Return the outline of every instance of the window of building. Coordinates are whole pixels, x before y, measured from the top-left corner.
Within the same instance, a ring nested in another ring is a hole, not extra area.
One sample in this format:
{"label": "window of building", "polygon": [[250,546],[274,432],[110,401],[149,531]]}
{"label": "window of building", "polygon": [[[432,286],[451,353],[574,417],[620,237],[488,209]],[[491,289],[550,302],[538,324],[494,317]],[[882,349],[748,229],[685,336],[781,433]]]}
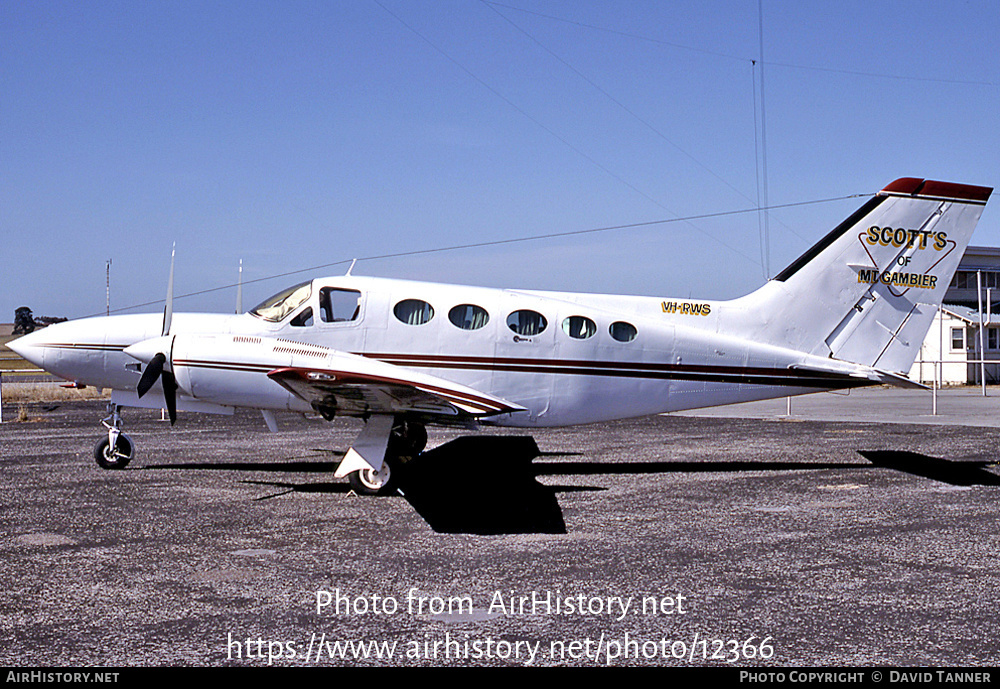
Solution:
{"label": "window of building", "polygon": [[[978,286],[978,282],[977,271],[968,271],[962,270],[955,273],[950,286],[956,289],[968,289],[975,290]],[[1000,286],[1000,274],[994,270],[987,271],[983,270],[981,274],[982,278],[982,289],[993,288]]]}
{"label": "window of building", "polygon": [[994,350],[1000,349],[1000,329],[991,327],[986,330],[987,339],[987,349]]}
{"label": "window of building", "polygon": [[532,310],[519,310],[512,313],[508,316],[506,321],[509,328],[516,333],[523,336],[531,336],[539,334],[544,331],[547,326],[547,321],[543,315]]}
{"label": "window of building", "polygon": [[434,309],[430,304],[422,300],[416,299],[406,299],[396,304],[393,310],[394,314],[398,320],[409,325],[420,325],[426,323],[432,319],[434,315]]}
{"label": "window of building", "polygon": [[965,328],[961,327],[953,327],[951,330],[951,347],[952,351],[965,350]]}
{"label": "window of building", "polygon": [[327,287],[320,290],[320,310],[321,320],[326,323],[345,322],[357,320],[360,316],[361,292],[354,290],[349,290]]}
{"label": "window of building", "polygon": [[611,324],[609,331],[612,338],[620,342],[631,342],[637,337],[637,329],[631,324],[623,321],[619,321]]}
{"label": "window of building", "polygon": [[591,337],[596,333],[597,329],[595,322],[588,318],[583,316],[571,316],[564,319],[562,323],[562,329],[568,336],[574,339],[587,339]]}
{"label": "window of building", "polygon": [[450,322],[460,329],[467,330],[476,330],[485,326],[489,320],[489,314],[484,308],[471,304],[463,304],[453,307],[449,312],[449,318]]}

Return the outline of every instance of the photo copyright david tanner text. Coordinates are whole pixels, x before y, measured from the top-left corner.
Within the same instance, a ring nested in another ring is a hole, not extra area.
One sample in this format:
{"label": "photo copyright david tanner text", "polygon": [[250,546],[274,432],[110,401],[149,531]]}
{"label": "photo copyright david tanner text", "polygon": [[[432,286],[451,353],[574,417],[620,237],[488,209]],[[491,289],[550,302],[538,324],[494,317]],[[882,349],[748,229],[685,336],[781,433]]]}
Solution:
{"label": "photo copyright david tanner text", "polygon": [[260,664],[313,664],[350,662],[401,663],[427,661],[474,661],[528,664],[576,662],[607,666],[629,662],[663,662],[730,664],[746,661],[767,661],[776,654],[771,635],[748,634],[737,637],[692,632],[687,635],[598,631],[580,635],[531,639],[529,634],[512,641],[509,634],[473,633],[449,631],[415,633],[412,638],[378,639],[346,636],[323,629],[322,622],[346,618],[408,616],[430,621],[470,621],[488,626],[492,619],[519,617],[548,617],[600,619],[617,624],[631,618],[655,618],[672,619],[692,613],[692,600],[684,593],[629,595],[569,593],[563,590],[499,590],[477,595],[429,595],[415,588],[393,595],[361,593],[336,588],[315,591],[314,612],[321,620],[318,629],[299,639],[266,638],[227,633],[225,659]]}

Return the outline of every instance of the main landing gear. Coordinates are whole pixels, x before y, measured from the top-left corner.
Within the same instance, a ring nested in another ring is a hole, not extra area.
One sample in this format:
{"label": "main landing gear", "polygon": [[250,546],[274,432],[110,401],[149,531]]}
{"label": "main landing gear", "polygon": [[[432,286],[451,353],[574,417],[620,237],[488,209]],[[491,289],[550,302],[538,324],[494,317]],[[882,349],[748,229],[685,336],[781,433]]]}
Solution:
{"label": "main landing gear", "polygon": [[414,421],[397,420],[392,427],[389,437],[382,466],[377,472],[369,466],[350,473],[348,479],[352,489],[358,494],[371,495],[387,495],[395,492],[398,476],[404,465],[421,453],[427,443],[427,433],[424,425]]}
{"label": "main landing gear", "polygon": [[108,408],[109,415],[100,423],[108,429],[108,435],[97,443],[94,450],[94,456],[98,465],[105,469],[124,469],[134,456],[134,444],[130,437],[122,432],[123,423],[120,406],[109,403]]}

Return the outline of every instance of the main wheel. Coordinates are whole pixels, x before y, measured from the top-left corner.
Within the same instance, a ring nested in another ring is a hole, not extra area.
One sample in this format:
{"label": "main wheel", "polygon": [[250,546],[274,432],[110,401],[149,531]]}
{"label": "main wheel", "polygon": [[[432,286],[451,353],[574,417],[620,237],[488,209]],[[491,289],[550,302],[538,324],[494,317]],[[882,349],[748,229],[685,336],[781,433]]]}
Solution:
{"label": "main wheel", "polygon": [[109,439],[106,435],[94,448],[94,456],[98,465],[104,469],[124,469],[133,457],[134,451],[134,444],[126,434],[119,434],[115,444],[115,448],[111,450]]}
{"label": "main wheel", "polygon": [[381,471],[377,472],[370,467],[366,467],[357,471],[351,472],[348,476],[349,482],[353,490],[358,494],[371,495],[386,495],[392,493],[394,489],[392,478],[392,471],[388,462],[384,462]]}
{"label": "main wheel", "polygon": [[398,458],[405,463],[420,454],[426,446],[427,440],[427,434],[425,426],[421,423],[410,421],[404,421],[394,426],[390,436],[388,454]]}

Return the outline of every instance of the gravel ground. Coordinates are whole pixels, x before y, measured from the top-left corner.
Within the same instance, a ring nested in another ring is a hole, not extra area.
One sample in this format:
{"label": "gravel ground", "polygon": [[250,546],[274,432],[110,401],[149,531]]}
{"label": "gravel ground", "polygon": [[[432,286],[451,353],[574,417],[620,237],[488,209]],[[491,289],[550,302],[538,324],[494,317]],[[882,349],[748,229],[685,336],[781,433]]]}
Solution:
{"label": "gravel ground", "polygon": [[[0,461],[4,469],[0,664],[11,666],[289,665],[372,665],[989,666],[999,663],[997,490],[988,462],[997,459],[1000,428],[726,418],[658,417],[532,433],[540,453],[534,460],[523,432],[490,431],[455,443],[456,433],[431,430],[430,451],[410,465],[402,497],[358,497],[331,475],[361,423],[279,416],[280,433],[268,433],[259,415],[239,412],[233,417],[183,415],[173,429],[147,410],[126,412],[126,430],[138,444],[137,456],[125,471],[101,471],[92,458],[104,405],[96,402],[28,405],[30,421],[0,425]],[[915,468],[916,474],[873,465],[869,462]]]}

